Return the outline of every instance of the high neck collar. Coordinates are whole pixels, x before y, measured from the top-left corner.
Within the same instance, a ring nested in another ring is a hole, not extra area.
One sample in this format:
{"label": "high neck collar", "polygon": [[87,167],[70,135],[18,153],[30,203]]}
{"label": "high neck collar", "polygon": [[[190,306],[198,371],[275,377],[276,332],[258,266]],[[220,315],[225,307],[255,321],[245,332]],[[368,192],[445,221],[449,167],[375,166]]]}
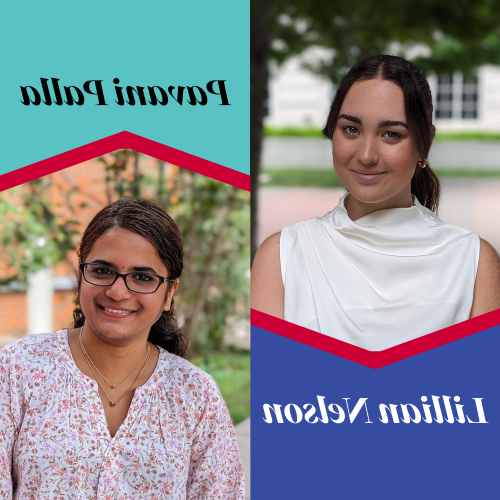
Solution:
{"label": "high neck collar", "polygon": [[452,240],[459,238],[468,232],[452,226],[447,226],[432,212],[420,204],[414,195],[412,207],[385,209],[374,212],[354,221],[350,219],[344,203],[348,193],[341,198],[337,207],[325,217],[327,231],[334,231],[347,239],[353,244],[371,251],[388,255],[401,256],[424,255],[437,252],[441,246]]}
{"label": "high neck collar", "polygon": [[365,227],[375,227],[387,224],[410,221],[423,215],[438,219],[435,215],[420,204],[416,197],[412,194],[413,205],[409,207],[384,209],[373,212],[353,221],[350,217],[345,206],[345,201],[350,194],[348,191],[340,200],[337,208],[344,211],[347,216],[354,224]]}

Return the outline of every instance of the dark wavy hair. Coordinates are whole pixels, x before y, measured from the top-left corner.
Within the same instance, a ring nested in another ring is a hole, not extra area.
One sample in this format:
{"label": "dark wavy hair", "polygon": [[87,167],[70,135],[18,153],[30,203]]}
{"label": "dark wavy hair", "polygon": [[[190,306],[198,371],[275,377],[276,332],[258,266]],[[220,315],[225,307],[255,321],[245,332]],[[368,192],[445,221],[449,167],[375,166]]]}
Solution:
{"label": "dark wavy hair", "polygon": [[[412,63],[400,57],[385,55],[376,55],[356,64],[346,75],[342,80],[334,98],[323,134],[331,140],[344,99],[353,84],[358,81],[363,80],[379,79],[392,81],[403,90],[405,112],[410,132],[416,144],[419,154],[427,159],[432,141],[432,120],[433,108],[431,91],[428,82],[420,70]],[[440,194],[440,182],[428,164],[426,168],[416,167],[411,183],[411,190],[421,204],[431,210],[437,212]]]}
{"label": "dark wavy hair", "polygon": [[[92,220],[84,232],[78,253],[79,264],[85,263],[88,255],[96,241],[107,231],[114,228],[122,228],[138,234],[148,240],[155,248],[159,256],[167,268],[171,278],[179,279],[183,268],[183,247],[181,235],[177,226],[173,220],[161,207],[150,201],[143,199],[123,197],[100,211]],[[179,327],[174,310],[174,303],[173,298],[169,311],[164,311],[150,330],[148,340],[174,354],[184,356],[188,347],[188,340]],[[81,327],[85,324],[85,315],[78,305],[73,313],[75,329]],[[82,275],[81,270],[78,276],[78,290],[80,290]],[[167,282],[167,295],[171,287],[173,282]]]}

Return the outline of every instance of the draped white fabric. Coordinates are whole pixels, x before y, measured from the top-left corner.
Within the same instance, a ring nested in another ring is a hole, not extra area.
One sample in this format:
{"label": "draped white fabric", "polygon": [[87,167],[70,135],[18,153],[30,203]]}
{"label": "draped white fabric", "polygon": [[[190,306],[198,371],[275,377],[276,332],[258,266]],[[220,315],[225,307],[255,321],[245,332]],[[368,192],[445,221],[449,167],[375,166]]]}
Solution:
{"label": "draped white fabric", "polygon": [[369,350],[377,351],[391,347],[468,319],[471,311],[475,278],[479,256],[479,236],[463,229],[445,224],[434,214],[415,199],[413,207],[381,210],[354,221],[350,219],[344,205],[346,194],[335,209],[323,217],[285,228],[281,231],[280,248],[281,270],[285,290],[284,319],[288,321]]}

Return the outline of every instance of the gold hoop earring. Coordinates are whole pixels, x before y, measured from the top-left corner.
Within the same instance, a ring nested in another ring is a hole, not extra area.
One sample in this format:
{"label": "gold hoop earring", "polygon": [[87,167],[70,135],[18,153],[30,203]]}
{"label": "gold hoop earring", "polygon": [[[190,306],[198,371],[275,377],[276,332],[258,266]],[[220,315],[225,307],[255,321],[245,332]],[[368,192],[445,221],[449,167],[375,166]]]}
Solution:
{"label": "gold hoop earring", "polygon": [[417,163],[417,167],[418,166],[423,169],[427,167],[428,166],[428,162],[427,158],[422,161],[418,161]]}

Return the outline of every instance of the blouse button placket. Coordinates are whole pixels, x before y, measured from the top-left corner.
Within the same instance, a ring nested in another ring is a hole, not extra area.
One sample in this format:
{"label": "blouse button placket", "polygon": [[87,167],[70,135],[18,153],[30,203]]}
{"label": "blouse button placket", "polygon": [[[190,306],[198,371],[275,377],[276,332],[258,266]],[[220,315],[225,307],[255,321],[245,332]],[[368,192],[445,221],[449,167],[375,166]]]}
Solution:
{"label": "blouse button placket", "polygon": [[[132,401],[127,416],[115,435],[109,442],[108,447],[103,456],[103,461],[100,470],[97,497],[98,500],[105,499],[106,495],[114,492],[114,485],[106,480],[113,478],[116,461],[114,462],[118,457],[114,450],[117,444],[120,440],[121,435],[126,435],[131,423],[135,421],[138,413],[144,403],[144,394],[142,388],[137,388]],[[105,422],[104,410],[101,411]]]}

